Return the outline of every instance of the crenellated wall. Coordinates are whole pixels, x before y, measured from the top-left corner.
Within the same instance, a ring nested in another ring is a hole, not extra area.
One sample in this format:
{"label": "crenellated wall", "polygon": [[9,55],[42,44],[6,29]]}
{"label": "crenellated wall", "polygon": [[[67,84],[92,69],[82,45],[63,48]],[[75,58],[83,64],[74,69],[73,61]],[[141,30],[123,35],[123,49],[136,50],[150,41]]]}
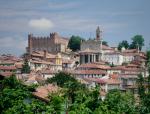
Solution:
{"label": "crenellated wall", "polygon": [[[59,33],[54,32],[56,33],[50,33],[50,36],[44,37],[38,37],[40,36],[36,37],[32,35],[34,34],[29,34],[28,37],[28,53],[30,53],[31,55],[32,51],[42,51],[46,50],[46,51],[54,53],[52,52],[61,52],[61,51],[65,52],[66,49],[69,41],[69,39],[60,37],[58,34]],[[60,48],[63,47],[63,49]]]}

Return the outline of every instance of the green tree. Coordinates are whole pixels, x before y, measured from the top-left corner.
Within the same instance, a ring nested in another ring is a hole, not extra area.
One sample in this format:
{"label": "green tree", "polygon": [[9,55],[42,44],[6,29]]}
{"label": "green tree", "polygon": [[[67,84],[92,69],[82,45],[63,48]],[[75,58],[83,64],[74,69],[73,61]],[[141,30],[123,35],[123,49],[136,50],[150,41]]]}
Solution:
{"label": "green tree", "polygon": [[11,76],[11,77],[6,78],[1,82],[3,87],[0,91],[0,105],[1,113],[4,114],[25,114],[29,113],[32,114],[39,113],[46,112],[46,110],[45,103],[34,98],[33,98],[31,93],[28,88],[19,81],[17,80],[15,76]]}
{"label": "green tree", "polygon": [[70,81],[73,82],[77,82],[77,80],[69,73],[61,71],[61,72],[55,74],[55,76],[51,78],[48,78],[47,81],[49,83],[56,83],[58,86],[63,87],[66,85],[64,84]]}
{"label": "green tree", "polygon": [[135,35],[132,39],[132,43],[130,45],[130,49],[134,49],[139,48],[140,51],[144,45],[144,39],[142,35]]}
{"label": "green tree", "polygon": [[142,74],[139,74],[138,77],[137,81],[138,89],[138,93],[140,97],[140,98],[142,101],[145,97],[145,87],[144,86],[145,80]]}
{"label": "green tree", "polygon": [[[150,81],[150,75],[147,77],[146,78],[142,76],[144,75],[140,74],[138,76],[137,82],[138,88],[139,100],[140,98],[139,102],[139,106],[138,107],[140,114],[149,114],[150,112],[150,104],[149,106],[150,102],[150,98],[149,100],[150,96],[150,85],[149,87]],[[150,70],[149,71],[150,73]]]}
{"label": "green tree", "polygon": [[118,51],[119,49],[120,51],[123,46],[126,50],[127,49],[129,48],[129,44],[128,41],[124,40],[123,41],[119,43],[118,47]]}
{"label": "green tree", "polygon": [[134,96],[132,94],[128,93],[122,93],[118,90],[111,90],[106,96],[106,98],[104,102],[105,105],[107,105],[108,109],[111,110],[117,114],[123,114],[121,113],[130,114],[135,114]]}
{"label": "green tree", "polygon": [[102,45],[108,46],[108,42],[104,41],[102,41]]}
{"label": "green tree", "polygon": [[49,111],[54,113],[52,114],[61,114],[61,113],[63,110],[63,105],[64,101],[63,97],[60,96],[55,94],[52,94],[48,97],[50,98],[50,102],[48,103],[50,107],[48,108],[51,108],[51,111]]}
{"label": "green tree", "polygon": [[25,58],[24,63],[21,70],[22,73],[30,73],[30,67],[28,63],[28,60],[26,59]]}
{"label": "green tree", "polygon": [[11,89],[16,88],[20,88],[24,86],[19,82],[21,81],[17,80],[15,75],[13,73],[13,75],[9,77],[4,79],[4,80],[1,81],[2,87],[1,91],[3,88],[13,88]]}
{"label": "green tree", "polygon": [[79,36],[73,36],[75,35],[71,36],[70,40],[69,41],[68,46],[72,51],[76,51],[80,50],[81,39],[82,41],[83,39]]}
{"label": "green tree", "polygon": [[147,59],[146,63],[147,67],[150,66],[150,51],[149,49],[146,53],[146,59],[147,57],[146,61]]}

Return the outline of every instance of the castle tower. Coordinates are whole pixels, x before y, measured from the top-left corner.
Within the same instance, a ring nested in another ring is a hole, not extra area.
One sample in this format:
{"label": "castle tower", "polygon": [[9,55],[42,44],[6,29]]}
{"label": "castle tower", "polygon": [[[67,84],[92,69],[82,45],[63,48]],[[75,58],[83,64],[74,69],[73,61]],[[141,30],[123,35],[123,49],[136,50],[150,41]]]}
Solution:
{"label": "castle tower", "polygon": [[100,30],[99,25],[96,30],[96,40],[99,41],[101,40],[101,35],[102,31]]}
{"label": "castle tower", "polygon": [[31,54],[32,53],[32,49],[33,45],[32,42],[33,38],[33,34],[29,34],[28,37],[28,53]]}

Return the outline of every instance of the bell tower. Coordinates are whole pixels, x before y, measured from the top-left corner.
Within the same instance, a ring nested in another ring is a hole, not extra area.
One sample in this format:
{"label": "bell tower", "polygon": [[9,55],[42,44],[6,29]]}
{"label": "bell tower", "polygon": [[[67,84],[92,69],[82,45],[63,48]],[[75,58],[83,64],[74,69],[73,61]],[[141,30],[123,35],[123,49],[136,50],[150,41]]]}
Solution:
{"label": "bell tower", "polygon": [[100,30],[99,25],[96,30],[96,40],[99,41],[101,40],[101,35],[102,31]]}

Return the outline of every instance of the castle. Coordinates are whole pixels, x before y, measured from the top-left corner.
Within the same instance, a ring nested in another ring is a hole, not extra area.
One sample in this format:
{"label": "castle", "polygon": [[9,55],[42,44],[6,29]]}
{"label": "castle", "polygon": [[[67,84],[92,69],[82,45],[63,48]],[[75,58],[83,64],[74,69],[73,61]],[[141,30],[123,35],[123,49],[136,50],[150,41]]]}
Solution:
{"label": "castle", "polygon": [[58,35],[58,33],[54,32],[55,33],[50,33],[50,36],[46,37],[36,37],[32,35],[34,34],[29,34],[28,37],[28,42],[27,53],[31,54],[34,51],[46,51],[50,53],[66,52],[69,40],[68,38],[65,38]]}

